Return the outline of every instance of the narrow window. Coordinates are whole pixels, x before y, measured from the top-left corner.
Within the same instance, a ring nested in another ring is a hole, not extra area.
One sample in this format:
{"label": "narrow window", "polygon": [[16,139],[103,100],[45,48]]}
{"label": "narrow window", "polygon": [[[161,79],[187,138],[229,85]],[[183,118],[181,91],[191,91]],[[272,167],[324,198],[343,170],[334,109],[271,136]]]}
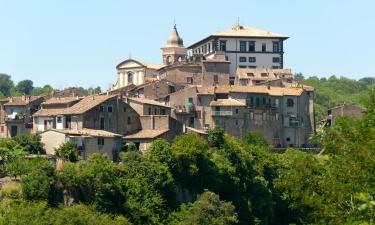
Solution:
{"label": "narrow window", "polygon": [[100,106],[99,109],[100,112],[104,112],[104,106]]}
{"label": "narrow window", "polygon": [[255,42],[254,41],[250,41],[249,44],[249,51],[251,52],[255,52]]}
{"label": "narrow window", "polygon": [[272,61],[273,59],[273,63],[279,63],[280,62],[280,58],[278,57],[273,57]]}
{"label": "narrow window", "polygon": [[220,40],[219,43],[219,47],[220,51],[226,51],[226,40]]}
{"label": "narrow window", "polygon": [[273,52],[279,52],[280,50],[280,46],[279,42],[273,42]]}
{"label": "narrow window", "polygon": [[148,115],[149,115],[153,114],[151,112],[152,110],[150,106],[148,109]]}
{"label": "narrow window", "polygon": [[112,113],[113,109],[113,107],[112,106],[108,106],[107,109],[108,113]]}
{"label": "narrow window", "polygon": [[218,84],[218,75],[215,75],[213,76],[214,80],[214,84]]}
{"label": "narrow window", "polygon": [[252,63],[256,62],[256,57],[249,57],[249,62]]}
{"label": "narrow window", "polygon": [[104,146],[104,138],[97,138],[97,145],[100,146]]}
{"label": "narrow window", "polygon": [[127,75],[128,79],[128,84],[133,84],[133,75],[130,71]]}
{"label": "narrow window", "polygon": [[246,41],[240,41],[240,52],[246,52]]}
{"label": "narrow window", "polygon": [[266,43],[262,43],[262,52],[266,52]]}
{"label": "narrow window", "polygon": [[239,61],[242,62],[246,62],[246,57],[239,57]]}
{"label": "narrow window", "polygon": [[294,100],[289,98],[288,100],[287,98],[287,107],[293,107],[294,105]]}
{"label": "narrow window", "polygon": [[127,124],[130,125],[131,123],[131,117],[127,117]]}
{"label": "narrow window", "polygon": [[235,109],[235,113],[238,114],[239,113],[239,109]]}

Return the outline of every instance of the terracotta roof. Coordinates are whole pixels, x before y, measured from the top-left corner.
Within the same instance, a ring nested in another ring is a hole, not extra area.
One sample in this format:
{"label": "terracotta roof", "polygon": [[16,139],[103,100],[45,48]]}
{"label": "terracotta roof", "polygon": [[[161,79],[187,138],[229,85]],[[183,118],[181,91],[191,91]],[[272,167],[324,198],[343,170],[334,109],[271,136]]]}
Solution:
{"label": "terracotta roof", "polygon": [[64,112],[66,108],[59,108],[57,109],[41,109],[37,111],[37,112],[33,114],[33,117],[39,117],[44,116],[48,117],[51,116],[60,115]]}
{"label": "terracotta roof", "polygon": [[316,90],[315,89],[314,87],[306,85],[303,85],[303,89],[309,92],[312,91]]}
{"label": "terracotta roof", "polygon": [[54,97],[47,100],[47,101],[42,103],[42,105],[46,105],[63,104],[67,104],[73,102],[78,101],[83,98],[73,97],[64,97],[60,98],[58,97]]}
{"label": "terracotta roof", "polygon": [[129,135],[125,136],[124,139],[150,139],[155,138],[169,131],[168,129],[163,129],[159,130],[140,130],[139,132]]}
{"label": "terracotta roof", "polygon": [[232,37],[230,36],[237,37],[259,37],[278,38],[288,38],[288,36],[271,32],[251,27],[249,27],[241,26],[237,24],[227,30],[214,33],[213,36],[227,36]]}
{"label": "terracotta roof", "polygon": [[143,104],[154,105],[167,108],[172,108],[172,107],[156,101],[154,100],[142,98],[136,98],[130,97],[132,98],[128,98],[128,100],[136,102]]}
{"label": "terracotta roof", "polygon": [[42,109],[38,111],[33,115],[35,116],[42,116],[63,115],[77,115],[82,114],[97,106],[106,101],[116,96],[117,95],[96,95],[94,96],[90,96],[86,97],[79,102],[72,106],[68,108],[56,109]]}
{"label": "terracotta roof", "polygon": [[[236,74],[239,79],[247,79],[266,80],[274,80],[280,78],[284,75],[284,77],[292,77],[292,71],[289,69],[280,69],[260,68],[237,68]],[[263,74],[267,74],[267,76],[263,76]]]}
{"label": "terracotta roof", "polygon": [[[65,129],[61,130],[55,129],[50,129],[53,131],[70,135],[88,136],[97,137],[122,137],[122,135],[118,134],[103,130],[100,130],[90,129],[85,128],[80,130]],[[45,132],[49,131],[48,129],[47,131],[43,131]]]}
{"label": "terracotta roof", "polygon": [[68,108],[66,108],[62,114],[82,114],[97,106],[110,99],[116,97],[116,95],[93,95],[95,96],[90,96],[86,97],[79,102],[72,106]]}
{"label": "terracotta roof", "polygon": [[245,106],[247,105],[237,100],[233,99],[217,99],[216,101],[212,101],[210,104],[210,106]]}
{"label": "terracotta roof", "polygon": [[17,96],[15,97],[9,97],[3,100],[5,106],[21,106],[26,105],[43,97],[41,96]]}

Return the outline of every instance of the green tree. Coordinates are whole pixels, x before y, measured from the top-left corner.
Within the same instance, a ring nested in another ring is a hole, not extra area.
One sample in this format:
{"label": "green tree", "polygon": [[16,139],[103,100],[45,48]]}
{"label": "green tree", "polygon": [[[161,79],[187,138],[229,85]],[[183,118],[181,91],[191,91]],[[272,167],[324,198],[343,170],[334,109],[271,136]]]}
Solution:
{"label": "green tree", "polygon": [[3,163],[14,158],[19,156],[23,156],[27,154],[27,153],[22,146],[21,146],[15,141],[11,139],[5,138],[1,139],[0,140],[0,159]]}
{"label": "green tree", "polygon": [[15,141],[28,152],[31,154],[41,154],[45,153],[44,148],[43,150],[43,145],[41,142],[41,138],[39,135],[35,134],[20,134],[15,137],[14,138]]}
{"label": "green tree", "polygon": [[34,87],[33,86],[33,81],[29,80],[21,80],[23,81],[19,81],[15,88],[17,92],[22,94],[29,95],[32,93]]}
{"label": "green tree", "polygon": [[218,126],[215,126],[215,128],[211,130],[208,131],[208,142],[211,147],[217,147],[217,148],[221,147],[224,143],[224,133],[225,133],[224,129]]}
{"label": "green tree", "polygon": [[263,147],[268,147],[269,145],[268,143],[262,134],[258,132],[250,131],[248,132],[247,132],[244,138],[244,142],[249,145],[253,145]]}
{"label": "green tree", "polygon": [[14,85],[13,81],[11,79],[10,75],[4,74],[0,74],[0,91],[3,95],[7,97],[10,96],[10,92]]}
{"label": "green tree", "polygon": [[65,160],[67,160],[71,162],[75,162],[79,160],[78,148],[77,145],[71,142],[67,142],[65,143],[64,143],[56,149],[55,150],[55,154]]}
{"label": "green tree", "polygon": [[31,95],[39,96],[41,95],[45,95],[51,93],[54,89],[53,90],[52,86],[48,85],[46,85],[42,87],[34,87],[32,91]]}
{"label": "green tree", "polygon": [[220,200],[219,196],[212,192],[206,191],[200,195],[197,200],[193,203],[186,204],[182,205],[181,210],[171,215],[171,225],[224,225],[237,224],[238,222],[237,215],[235,211],[235,207],[229,202],[224,201]]}

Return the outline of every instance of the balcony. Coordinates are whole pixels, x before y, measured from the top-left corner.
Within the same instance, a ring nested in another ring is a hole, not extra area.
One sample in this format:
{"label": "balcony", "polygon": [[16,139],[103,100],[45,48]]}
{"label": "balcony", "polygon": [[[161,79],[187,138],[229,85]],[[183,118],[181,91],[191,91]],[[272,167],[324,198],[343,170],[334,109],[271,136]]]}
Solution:
{"label": "balcony", "polygon": [[255,104],[247,103],[247,107],[250,108],[254,108],[269,109],[276,109],[280,106],[279,105],[273,104]]}
{"label": "balcony", "polygon": [[185,107],[185,105],[183,106],[177,106],[175,110],[175,113],[178,114],[191,114],[195,112],[195,106],[191,103],[187,103]]}
{"label": "balcony", "polygon": [[231,111],[212,111],[212,116],[232,116],[233,114],[233,112]]}

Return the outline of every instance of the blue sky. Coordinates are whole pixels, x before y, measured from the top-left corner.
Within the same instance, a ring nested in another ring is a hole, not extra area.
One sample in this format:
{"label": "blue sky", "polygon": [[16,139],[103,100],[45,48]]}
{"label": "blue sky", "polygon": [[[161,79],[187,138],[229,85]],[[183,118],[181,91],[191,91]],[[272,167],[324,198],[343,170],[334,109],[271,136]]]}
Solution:
{"label": "blue sky", "polygon": [[288,35],[290,36],[285,45],[285,66],[291,68],[295,72],[301,72],[307,76],[314,75],[322,76],[341,75],[356,79],[367,76],[375,76],[374,67],[375,39],[375,1],[371,0],[329,0],[302,1],[298,0],[270,0],[258,1],[248,0],[232,1],[192,0],[186,1],[174,0],[145,1],[94,0],[0,0],[0,72],[10,74],[15,82],[30,78],[37,87],[48,83],[57,89],[69,86],[78,86],[89,87],[100,86],[105,89],[116,80],[115,66],[131,54],[132,58],[155,63],[161,63],[161,48],[164,44],[175,21],[186,46],[214,32],[226,29],[233,25],[239,16],[241,24]]}

